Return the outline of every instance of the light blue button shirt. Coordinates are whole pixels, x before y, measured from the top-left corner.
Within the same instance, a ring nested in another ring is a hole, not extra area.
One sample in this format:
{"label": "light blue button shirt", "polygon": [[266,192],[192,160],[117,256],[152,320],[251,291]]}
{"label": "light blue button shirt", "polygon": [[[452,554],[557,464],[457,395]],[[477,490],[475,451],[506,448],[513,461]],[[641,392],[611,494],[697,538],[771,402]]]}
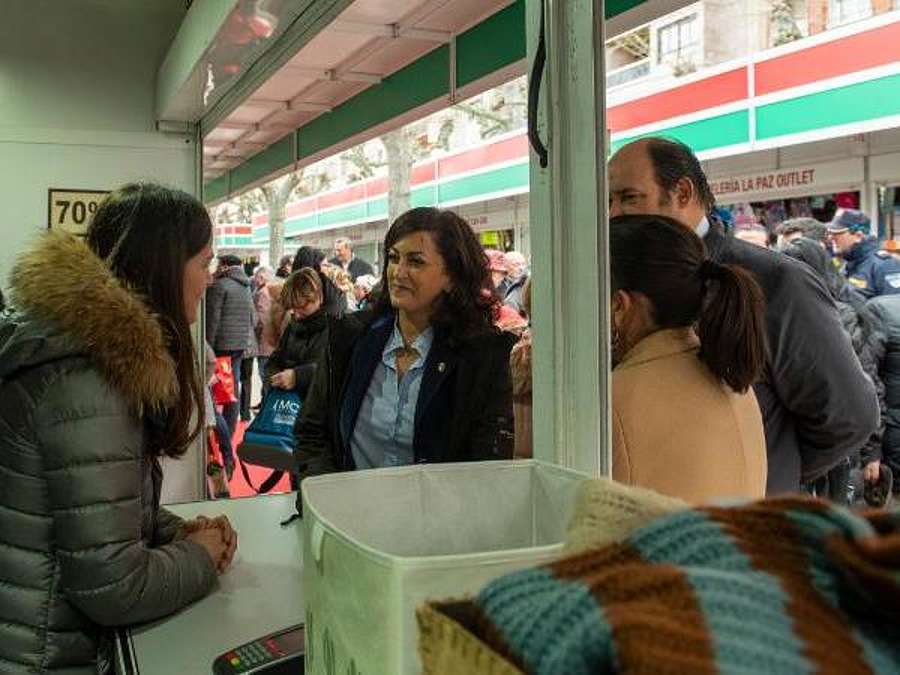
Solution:
{"label": "light blue button shirt", "polygon": [[405,346],[399,328],[395,323],[393,332],[383,351],[381,362],[376,367],[356,421],[350,444],[352,455],[357,469],[365,469],[406,465],[414,463],[414,429],[417,405],[425,364],[433,342],[433,329],[429,328],[415,339],[411,346],[419,355],[402,379],[398,379],[396,364],[397,351]]}

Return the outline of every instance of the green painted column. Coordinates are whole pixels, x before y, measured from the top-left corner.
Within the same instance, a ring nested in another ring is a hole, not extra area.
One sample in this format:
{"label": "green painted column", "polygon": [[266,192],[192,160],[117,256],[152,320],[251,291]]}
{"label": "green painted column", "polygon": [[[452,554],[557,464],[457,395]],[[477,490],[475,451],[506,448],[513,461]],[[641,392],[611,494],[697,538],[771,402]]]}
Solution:
{"label": "green painted column", "polygon": [[531,155],[530,225],[533,265],[534,395],[534,456],[598,475],[610,474],[608,309],[609,287],[606,227],[607,197],[605,170],[606,147],[605,103],[604,28],[602,0],[527,0],[527,29],[529,65],[534,61],[542,4],[546,21],[547,62],[541,96],[539,127],[549,149],[549,165],[542,170],[533,151]]}

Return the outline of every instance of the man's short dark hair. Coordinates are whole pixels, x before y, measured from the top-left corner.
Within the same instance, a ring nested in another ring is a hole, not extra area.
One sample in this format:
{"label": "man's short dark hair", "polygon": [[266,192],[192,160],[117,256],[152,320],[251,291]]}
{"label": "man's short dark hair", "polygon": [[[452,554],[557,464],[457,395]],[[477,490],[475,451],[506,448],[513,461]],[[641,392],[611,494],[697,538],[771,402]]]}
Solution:
{"label": "man's short dark hair", "polygon": [[240,266],[243,264],[241,258],[235,255],[231,254],[224,254],[219,256],[220,263],[224,265],[229,267],[236,266]]}
{"label": "man's short dark hair", "polygon": [[784,236],[794,234],[799,232],[804,237],[821,243],[826,241],[827,237],[827,230],[825,224],[813,218],[807,217],[799,217],[787,220],[782,223],[779,228],[778,233]]}
{"label": "man's short dark hair", "polygon": [[696,191],[698,199],[708,214],[715,206],[715,198],[699,161],[690,148],[683,143],[671,139],[659,137],[652,137],[647,139],[647,151],[654,168],[656,182],[667,194],[675,190],[679,180],[686,178],[690,180]]}

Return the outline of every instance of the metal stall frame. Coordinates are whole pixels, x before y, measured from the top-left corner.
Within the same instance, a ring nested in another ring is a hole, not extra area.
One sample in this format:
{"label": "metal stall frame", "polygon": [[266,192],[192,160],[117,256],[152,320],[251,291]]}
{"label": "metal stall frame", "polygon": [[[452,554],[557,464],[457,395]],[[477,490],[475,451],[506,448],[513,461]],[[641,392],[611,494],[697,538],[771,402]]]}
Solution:
{"label": "metal stall frame", "polygon": [[[534,277],[542,281],[534,285],[534,398],[538,402],[533,422],[536,457],[598,475],[610,475],[609,371],[609,298],[608,245],[606,236],[607,200],[605,165],[609,144],[605,121],[605,40],[608,27],[615,35],[645,21],[649,17],[678,9],[690,0],[619,0],[605,4],[600,0],[515,0],[507,6],[336,107],[325,115],[311,120],[204,185],[203,197],[210,205],[444,107],[452,102],[522,74],[535,57],[541,14],[545,11],[547,59],[545,80],[537,120],[549,148],[549,164],[543,168],[530,161],[531,198],[530,223]],[[251,88],[242,83],[199,123],[204,135],[227,115],[227,109],[238,105]],[[291,54],[277,46],[269,64],[257,63],[249,79],[257,83],[276,70]],[[285,38],[297,49],[323,27],[323,22],[311,22],[299,33]]]}

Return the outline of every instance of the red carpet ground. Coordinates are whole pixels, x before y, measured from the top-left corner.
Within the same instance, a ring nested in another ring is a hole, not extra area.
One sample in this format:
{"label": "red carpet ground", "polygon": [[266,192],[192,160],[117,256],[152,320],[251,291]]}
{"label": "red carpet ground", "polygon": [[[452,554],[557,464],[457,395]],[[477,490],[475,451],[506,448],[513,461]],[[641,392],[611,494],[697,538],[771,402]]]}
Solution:
{"label": "red carpet ground", "polygon": [[[249,497],[257,494],[255,490],[246,482],[240,467],[236,466],[232,479],[229,484],[231,498]],[[272,470],[262,467],[246,465],[252,482],[257,488],[269,475]],[[272,494],[290,491],[289,477],[285,475],[268,494]],[[237,448],[242,440],[244,431],[250,423],[241,421],[238,425],[233,440],[233,447]],[[216,446],[215,451],[217,459],[221,462],[221,457]],[[216,445],[213,438],[212,445]]]}

